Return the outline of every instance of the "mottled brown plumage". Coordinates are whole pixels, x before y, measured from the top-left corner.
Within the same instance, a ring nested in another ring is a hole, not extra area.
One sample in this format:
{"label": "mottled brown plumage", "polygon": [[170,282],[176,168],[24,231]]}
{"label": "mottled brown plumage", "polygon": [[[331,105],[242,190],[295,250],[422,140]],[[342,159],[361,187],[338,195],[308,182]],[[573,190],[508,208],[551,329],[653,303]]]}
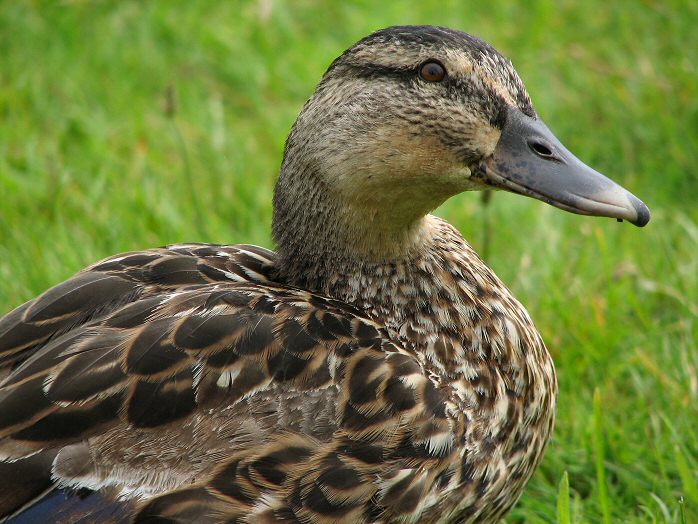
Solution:
{"label": "mottled brown plumage", "polygon": [[[274,199],[276,253],[256,246],[189,244],[118,255],[93,265],[0,319],[0,362],[6,376],[0,387],[0,477],[20,476],[27,481],[7,486],[0,500],[0,515],[29,514],[51,521],[244,523],[283,522],[290,523],[495,522],[512,506],[539,462],[553,426],[557,383],[551,358],[526,311],[451,225],[427,213],[452,195],[489,184],[528,194],[576,212],[626,218],[643,226],[650,216],[617,186],[604,186],[613,196],[558,196],[525,180],[526,158],[510,177],[501,142],[512,142],[511,125],[534,127],[532,155],[560,154],[554,161],[564,165],[566,150],[546,134],[511,63],[482,41],[454,30],[430,27],[398,27],[379,31],[357,43],[333,63],[291,131]],[[425,80],[418,71],[428,61],[437,61],[448,71],[445,79]],[[69,497],[59,505],[45,505],[56,488]]]}

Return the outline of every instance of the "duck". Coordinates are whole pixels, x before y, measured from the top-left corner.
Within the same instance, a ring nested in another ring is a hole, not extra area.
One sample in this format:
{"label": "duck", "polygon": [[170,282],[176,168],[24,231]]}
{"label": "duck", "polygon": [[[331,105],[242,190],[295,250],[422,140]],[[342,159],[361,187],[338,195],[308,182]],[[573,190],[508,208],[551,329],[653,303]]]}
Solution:
{"label": "duck", "polygon": [[351,523],[494,523],[514,506],[541,459],[554,427],[557,385],[553,361],[527,311],[452,225],[430,213],[446,200],[463,192],[496,189],[531,197],[572,213],[612,218],[643,227],[651,218],[647,206],[630,192],[578,160],[543,123],[512,63],[489,44],[462,31],[437,26],[396,26],[378,30],[358,41],[332,62],[290,131],[274,193],[272,230],[276,251],[252,245],[181,244],[120,254],[95,263],[0,319],[0,515],[6,522]]}

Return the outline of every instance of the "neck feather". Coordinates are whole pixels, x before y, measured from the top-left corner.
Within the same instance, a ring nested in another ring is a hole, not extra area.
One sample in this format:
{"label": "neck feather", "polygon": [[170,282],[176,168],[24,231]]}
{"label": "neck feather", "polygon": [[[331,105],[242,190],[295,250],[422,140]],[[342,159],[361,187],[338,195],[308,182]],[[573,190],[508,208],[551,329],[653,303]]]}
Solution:
{"label": "neck feather", "polygon": [[287,282],[319,291],[326,276],[339,273],[348,274],[370,265],[377,265],[407,259],[424,250],[432,228],[431,219],[426,217],[427,209],[408,209],[388,214],[374,211],[379,207],[351,205],[333,195],[322,179],[310,172],[303,177],[305,183],[300,186],[286,181],[282,175],[277,185],[274,200],[273,234],[276,242],[280,271]]}

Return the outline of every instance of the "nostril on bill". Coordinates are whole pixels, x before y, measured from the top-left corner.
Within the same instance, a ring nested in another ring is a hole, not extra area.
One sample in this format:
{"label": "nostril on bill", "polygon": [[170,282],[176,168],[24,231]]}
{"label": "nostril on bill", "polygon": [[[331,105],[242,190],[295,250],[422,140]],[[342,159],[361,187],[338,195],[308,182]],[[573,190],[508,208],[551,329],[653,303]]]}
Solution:
{"label": "nostril on bill", "polygon": [[543,158],[553,158],[554,156],[552,149],[548,145],[543,142],[539,140],[533,140],[528,143],[529,147],[534,153]]}

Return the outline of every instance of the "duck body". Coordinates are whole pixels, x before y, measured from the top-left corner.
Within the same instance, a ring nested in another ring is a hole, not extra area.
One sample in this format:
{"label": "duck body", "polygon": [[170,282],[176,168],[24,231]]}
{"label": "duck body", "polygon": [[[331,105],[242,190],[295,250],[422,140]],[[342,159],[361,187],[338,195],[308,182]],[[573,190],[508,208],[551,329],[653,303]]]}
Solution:
{"label": "duck body", "polygon": [[[526,311],[451,225],[427,213],[454,193],[490,185],[528,194],[572,211],[625,218],[644,226],[649,217],[635,199],[603,177],[580,202],[507,175],[512,126],[538,125],[531,104],[510,63],[488,45],[461,32],[430,27],[399,27],[379,31],[356,44],[334,63],[301,114],[289,138],[274,201],[276,253],[257,246],[188,244],[118,255],[95,264],[0,319],[0,363],[7,376],[0,385],[0,478],[23,477],[23,483],[1,485],[0,515],[18,522],[30,515],[56,522],[296,522],[301,523],[496,522],[518,499],[543,454],[553,426],[557,388],[552,360]],[[534,136],[556,154],[566,153],[538,126]],[[438,58],[451,84],[431,65]]]}
{"label": "duck body", "polygon": [[[41,450],[54,438],[59,417],[71,412],[73,428],[88,439],[61,446],[51,472],[71,488],[120,489],[120,496],[154,499],[142,512],[182,520],[181,506],[201,512],[191,522],[204,522],[213,507],[212,523],[237,514],[282,521],[285,514],[307,513],[316,522],[392,521],[421,515],[420,522],[437,522],[455,510],[461,522],[493,520],[514,503],[542,454],[552,428],[556,388],[553,364],[526,312],[451,226],[431,216],[434,243],[429,250],[399,263],[364,268],[360,274],[334,282],[326,294],[313,293],[279,282],[274,253],[254,246],[179,245],[110,257],[9,315],[4,322],[14,321],[4,340],[35,325],[39,345],[48,330],[62,334],[33,354],[3,387],[23,400],[31,388],[50,383],[47,395],[71,404],[44,417],[51,425],[20,444]],[[274,489],[261,464],[290,479]],[[231,473],[220,461],[233,453],[236,470]],[[264,494],[266,515],[254,506]],[[246,383],[236,379],[253,373],[257,378]],[[115,509],[129,513],[136,511],[126,504]],[[76,515],[61,508],[63,521]],[[237,489],[257,496],[229,495]],[[298,455],[281,463],[289,449]],[[288,507],[294,489],[297,505]],[[353,504],[338,503],[350,494]],[[17,438],[4,441],[15,448]],[[106,388],[113,392],[99,401]]]}

